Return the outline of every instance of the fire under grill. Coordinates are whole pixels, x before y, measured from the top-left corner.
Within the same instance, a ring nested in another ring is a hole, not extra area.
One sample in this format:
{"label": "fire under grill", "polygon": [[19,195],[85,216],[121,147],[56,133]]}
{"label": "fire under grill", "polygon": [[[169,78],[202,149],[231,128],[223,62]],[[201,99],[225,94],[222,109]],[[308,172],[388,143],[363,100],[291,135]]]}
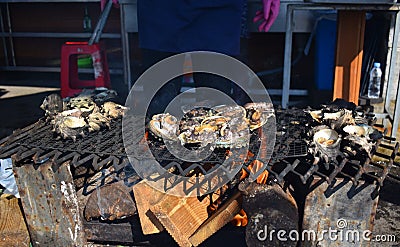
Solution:
{"label": "fire under grill", "polygon": [[[312,120],[306,111],[299,109],[277,109],[275,113],[277,130],[276,141],[271,159],[266,168],[278,182],[282,182],[288,174],[296,175],[304,184],[314,176],[318,176],[330,183],[338,176],[346,178],[356,184],[360,179],[367,180],[375,180],[381,185],[393,166],[397,168],[399,164],[395,163],[398,145],[393,138],[383,135],[374,144],[369,156],[365,154],[360,145],[351,142],[347,143],[355,149],[356,155],[339,155],[336,162],[315,162],[315,154],[310,153],[310,139],[309,134]],[[77,175],[89,172],[93,173],[109,166],[114,166],[114,172],[118,174],[125,170],[133,170],[125,167],[130,164],[125,151],[122,134],[122,120],[118,119],[111,122],[111,128],[89,133],[84,137],[75,142],[69,139],[58,139],[51,130],[51,126],[46,121],[41,120],[25,128],[17,130],[10,136],[0,141],[0,158],[13,157],[16,166],[22,166],[27,163],[33,163],[37,166],[47,161],[52,161],[56,167],[67,161],[75,168]],[[227,150],[219,148],[214,150],[208,157],[200,162],[194,162],[189,164],[177,158],[169,152],[163,142],[149,135],[147,139],[151,151],[156,160],[167,170],[174,166],[178,174],[184,176],[193,169],[199,169],[203,175],[209,173],[203,166],[210,163],[221,164],[225,161]],[[249,149],[250,153],[258,153],[260,145],[259,131],[254,131],[251,135]],[[245,170],[253,160],[251,156],[243,166]],[[370,160],[378,156],[378,162]],[[394,178],[399,178],[395,173]]]}

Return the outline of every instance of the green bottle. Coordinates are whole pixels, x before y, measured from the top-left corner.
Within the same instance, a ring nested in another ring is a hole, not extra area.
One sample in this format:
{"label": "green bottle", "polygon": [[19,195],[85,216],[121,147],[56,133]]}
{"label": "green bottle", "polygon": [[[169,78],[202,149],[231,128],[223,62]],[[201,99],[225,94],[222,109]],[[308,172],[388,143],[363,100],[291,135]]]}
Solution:
{"label": "green bottle", "polygon": [[91,32],[92,30],[91,18],[90,17],[88,13],[88,9],[86,6],[85,8],[83,22],[83,28],[84,32]]}

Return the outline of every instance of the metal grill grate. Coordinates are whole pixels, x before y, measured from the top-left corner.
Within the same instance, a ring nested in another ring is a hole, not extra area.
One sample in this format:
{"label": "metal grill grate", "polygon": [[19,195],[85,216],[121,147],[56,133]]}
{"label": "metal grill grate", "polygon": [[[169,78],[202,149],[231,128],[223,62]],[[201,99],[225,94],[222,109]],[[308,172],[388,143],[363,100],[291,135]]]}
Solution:
{"label": "metal grill grate", "polygon": [[[304,184],[315,175],[323,178],[330,183],[338,176],[344,177],[356,183],[361,179],[377,181],[381,185],[393,166],[398,170],[399,163],[395,161],[398,149],[398,143],[393,139],[386,137],[376,143],[376,152],[373,152],[373,157],[379,157],[380,161],[373,161],[364,155],[359,155],[349,158],[342,157],[337,164],[313,164],[313,157],[308,152],[308,147],[306,143],[310,120],[308,116],[303,110],[295,109],[282,110],[276,109],[277,131],[276,142],[271,160],[266,169],[279,181],[283,181],[288,174],[296,175]],[[0,141],[0,158],[13,157],[18,167],[33,161],[37,166],[50,159],[54,164],[59,165],[67,160],[76,168],[90,164],[92,170],[97,171],[108,165],[114,165],[116,174],[123,169],[129,162],[125,152],[122,134],[122,120],[112,121],[110,129],[104,129],[98,132],[89,133],[83,138],[78,138],[76,142],[69,140],[57,139],[51,130],[51,126],[41,119],[34,124],[23,129],[17,131],[12,135]],[[153,138],[148,138],[149,146],[154,156],[165,169],[184,176],[190,174],[190,171],[195,170],[203,175],[209,172],[206,164],[212,163],[215,165],[225,162],[227,149],[215,149],[210,156],[200,162],[188,163],[177,158],[170,153],[162,142]],[[257,153],[260,146],[260,140],[256,131],[251,134],[250,152]],[[251,163],[251,159],[243,166],[244,170]],[[81,169],[83,173],[88,169]],[[395,178],[399,175],[390,175]]]}

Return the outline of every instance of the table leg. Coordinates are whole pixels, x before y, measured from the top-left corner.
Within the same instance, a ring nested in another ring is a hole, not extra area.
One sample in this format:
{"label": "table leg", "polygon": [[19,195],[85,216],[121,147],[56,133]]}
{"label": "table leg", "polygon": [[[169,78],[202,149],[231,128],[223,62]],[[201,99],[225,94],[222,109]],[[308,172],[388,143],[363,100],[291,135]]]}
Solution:
{"label": "table leg", "polygon": [[293,15],[293,8],[289,5],[287,6],[286,23],[285,43],[284,58],[284,67],[283,80],[282,95],[282,99],[281,104],[284,109],[288,107],[289,97],[290,86],[291,72],[291,59],[292,47]]}

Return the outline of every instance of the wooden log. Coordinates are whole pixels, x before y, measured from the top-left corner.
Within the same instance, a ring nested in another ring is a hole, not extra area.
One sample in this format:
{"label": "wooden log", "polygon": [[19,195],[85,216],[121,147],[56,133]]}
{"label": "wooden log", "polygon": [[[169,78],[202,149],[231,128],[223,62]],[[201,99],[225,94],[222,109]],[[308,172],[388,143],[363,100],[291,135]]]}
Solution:
{"label": "wooden log", "polygon": [[142,181],[133,186],[134,199],[135,198],[137,209],[139,216],[143,234],[147,235],[148,234],[153,234],[161,232],[164,228],[154,215],[150,210],[151,206],[159,202],[164,195],[165,194],[153,188],[146,183],[146,181]]}
{"label": "wooden log", "polygon": [[136,213],[136,207],[134,202],[129,192],[129,188],[125,185],[123,180],[118,182],[104,185],[98,188],[89,196],[84,212],[84,217],[88,222],[94,218],[100,218],[104,220],[109,220],[111,221],[131,216]]}
{"label": "wooden log", "polygon": [[[298,233],[298,225],[299,217],[296,203],[293,197],[282,189],[279,185],[263,185],[252,183],[246,190],[247,195],[244,196],[243,201],[243,209],[247,214],[249,222],[246,228],[246,242],[248,246],[296,246],[297,241],[291,241],[288,237],[288,233],[296,229]],[[287,241],[281,241],[278,237],[278,230],[282,230],[286,231],[286,235],[284,237],[288,238]]]}
{"label": "wooden log", "polygon": [[226,202],[221,206],[223,207],[218,208],[216,212],[207,219],[199,228],[189,239],[190,243],[194,246],[198,246],[199,245],[208,238],[215,233],[232,220],[235,215],[240,211],[242,198],[240,192],[237,192]]}
{"label": "wooden log", "polygon": [[194,197],[190,194],[185,197],[179,197],[167,194],[166,193],[158,203],[150,207],[150,210],[173,238],[177,242],[179,246],[193,246],[189,239],[193,234],[208,218],[208,207],[220,197],[219,192],[205,196],[202,198]]}
{"label": "wooden log", "polygon": [[0,240],[1,246],[17,246],[15,247],[29,246],[30,242],[29,232],[28,231],[17,198],[12,198],[10,199],[2,197],[0,200]]}

